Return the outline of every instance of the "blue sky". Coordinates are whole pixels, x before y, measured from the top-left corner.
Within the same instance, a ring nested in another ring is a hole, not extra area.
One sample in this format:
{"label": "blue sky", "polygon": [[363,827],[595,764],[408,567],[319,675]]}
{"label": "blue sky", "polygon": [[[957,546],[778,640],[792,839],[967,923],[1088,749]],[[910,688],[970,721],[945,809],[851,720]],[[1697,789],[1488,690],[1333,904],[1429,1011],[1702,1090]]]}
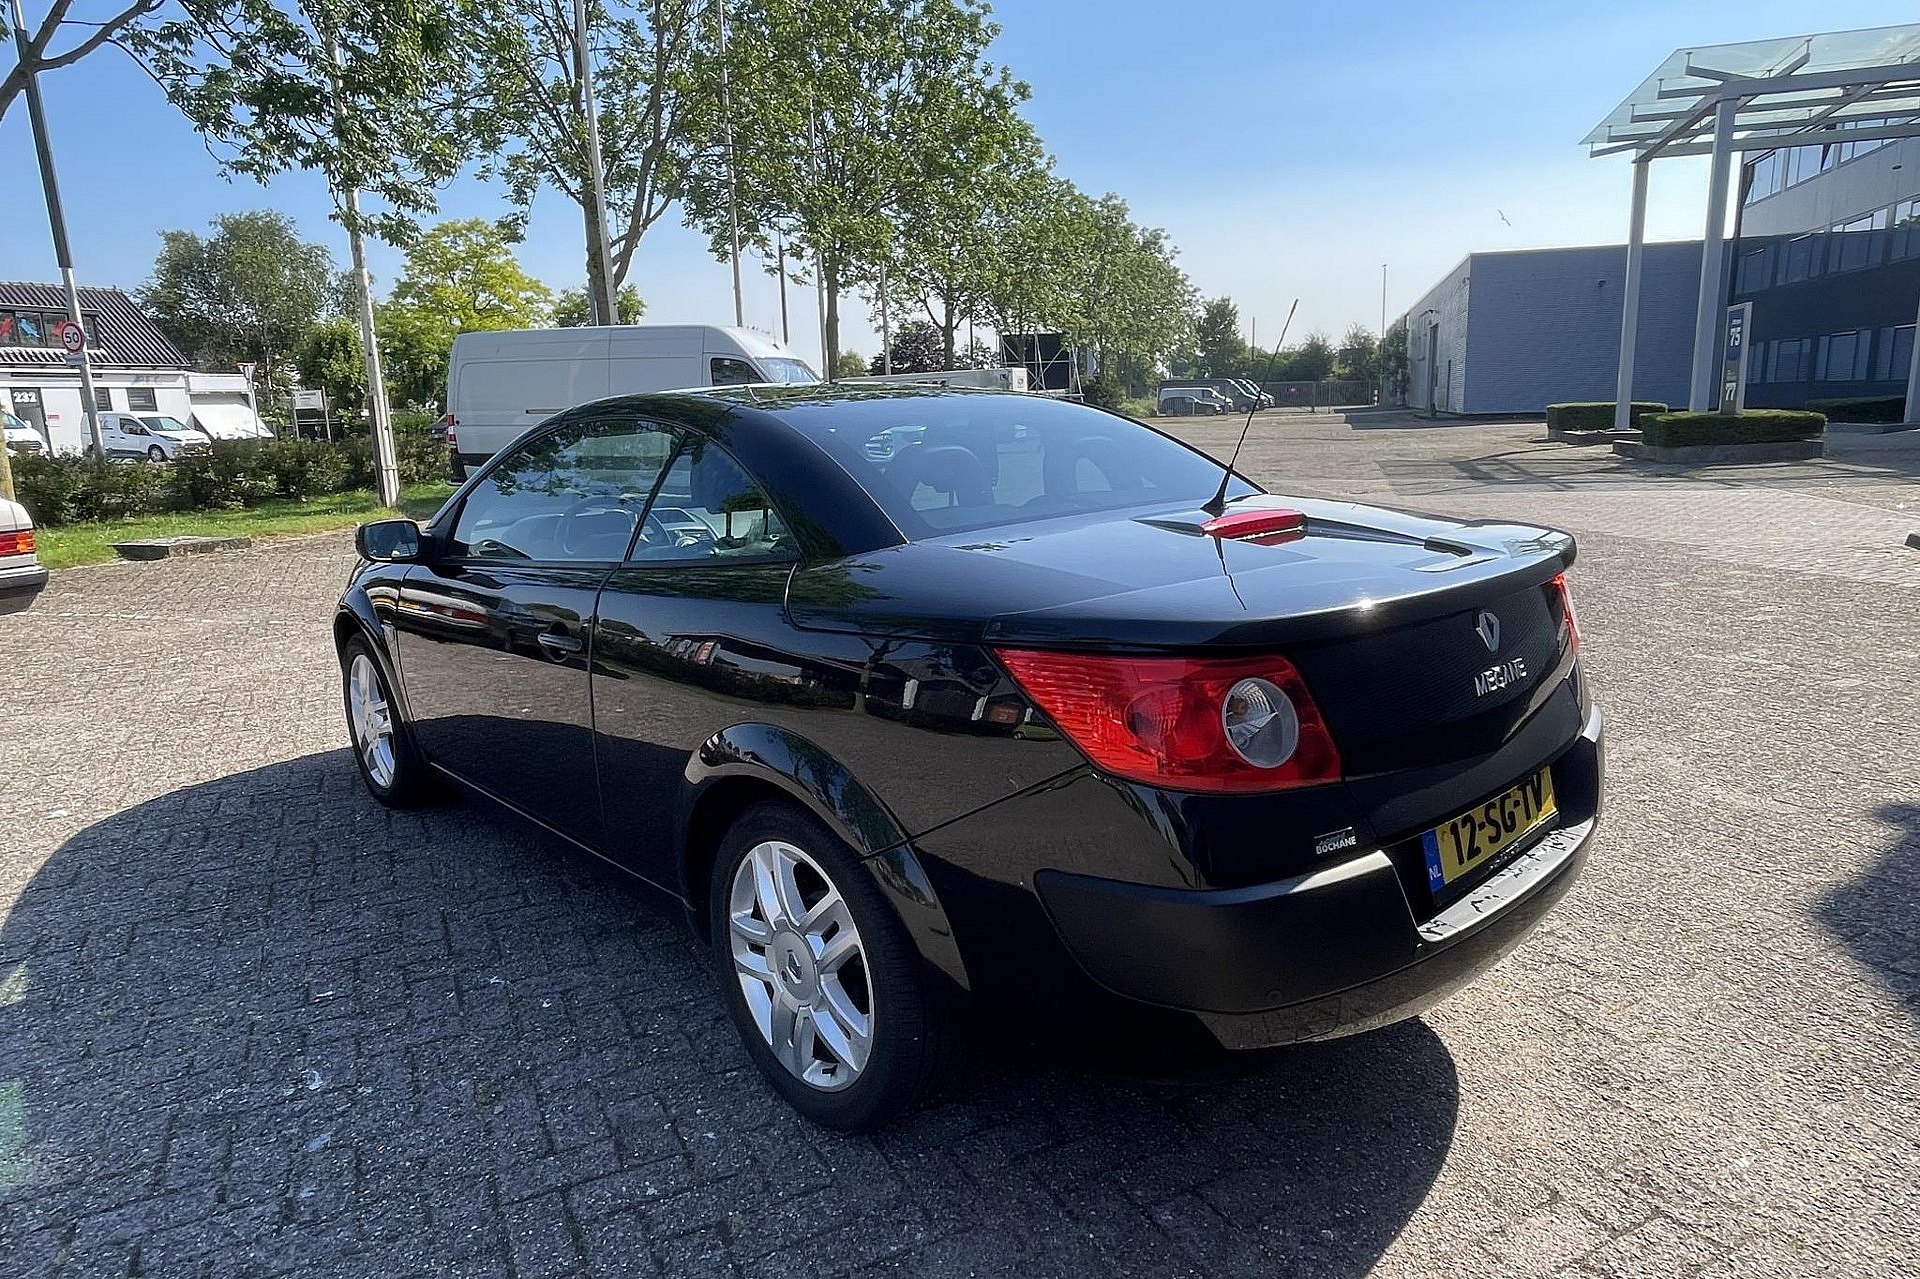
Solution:
{"label": "blue sky", "polygon": [[[1001,0],[995,56],[1034,89],[1028,113],[1065,174],[1090,192],[1117,191],[1143,222],[1168,229],[1194,282],[1207,296],[1230,295],[1269,342],[1292,297],[1301,298],[1295,334],[1380,322],[1381,266],[1387,263],[1389,314],[1397,314],[1467,252],[1623,240],[1629,179],[1624,159],[1589,160],[1577,140],[1673,48],[1914,21],[1911,5],[1874,0],[1726,0],[1333,5],[1251,0]],[[109,50],[43,80],[81,282],[136,287],[148,276],[162,228],[198,229],[226,210],[277,207],[347,260],[322,183],[298,173],[263,188],[249,179],[230,179],[137,67]],[[731,321],[729,270],[708,255],[704,240],[666,221],[644,243],[632,273],[654,321]],[[0,121],[3,226],[0,279],[55,279],[23,103]],[[579,218],[570,204],[549,194],[537,204],[521,260],[557,290],[582,274]],[[1653,239],[1698,236],[1703,215],[1704,161],[1675,159],[1654,168],[1648,230]],[[505,207],[497,192],[469,179],[441,196],[446,216],[497,216]],[[749,263],[747,323],[779,333],[778,287]],[[843,312],[842,345],[870,355],[879,344],[864,305],[849,298]],[[816,353],[811,290],[789,291],[795,348]],[[399,254],[374,245],[370,263],[382,289],[398,274]],[[45,0],[26,0],[31,21]]]}

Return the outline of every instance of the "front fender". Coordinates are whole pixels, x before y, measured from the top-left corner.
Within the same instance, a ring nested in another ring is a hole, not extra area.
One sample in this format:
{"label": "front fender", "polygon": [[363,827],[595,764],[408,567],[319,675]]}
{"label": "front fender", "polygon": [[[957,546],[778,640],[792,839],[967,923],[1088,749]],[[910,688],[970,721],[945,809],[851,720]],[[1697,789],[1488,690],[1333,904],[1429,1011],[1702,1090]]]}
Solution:
{"label": "front fender", "polygon": [[356,634],[367,642],[400,709],[403,723],[411,725],[413,718],[390,629],[382,615],[383,611],[390,614],[396,606],[399,586],[407,574],[404,570],[390,579],[375,580],[370,586],[364,579],[364,572],[356,574],[355,580],[343,594],[337,607],[333,628],[337,653],[343,651],[347,640]]}
{"label": "front fender", "polygon": [[[947,914],[897,818],[839,760],[801,734],[777,725],[754,723],[731,726],[708,739],[689,761],[685,774],[687,809],[679,829],[689,830],[702,796],[729,779],[748,778],[776,786],[813,812],[856,852],[906,928],[922,957],[963,991],[970,987]],[[683,849],[679,860],[684,888],[691,890],[688,849]]]}

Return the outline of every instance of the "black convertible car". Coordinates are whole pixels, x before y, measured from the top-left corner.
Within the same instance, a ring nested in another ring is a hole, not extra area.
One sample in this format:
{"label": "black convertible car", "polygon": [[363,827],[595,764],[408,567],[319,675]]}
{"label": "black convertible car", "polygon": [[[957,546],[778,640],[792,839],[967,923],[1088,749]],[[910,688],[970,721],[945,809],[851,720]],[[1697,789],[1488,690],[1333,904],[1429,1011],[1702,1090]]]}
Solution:
{"label": "black convertible car", "polygon": [[1561,532],[1271,496],[1199,452],[1127,418],[1036,395],[806,386],[649,395],[594,402],[551,419],[490,461],[427,523],[371,523],[334,624],[357,762],[373,795],[391,805],[414,801],[441,775],[510,807],[677,898],[713,948],[730,1010],[765,1076],[803,1113],[838,1128],[871,1127],[908,1108],[943,1078],[968,1013],[1112,1005],[1240,1049],[1353,1032],[1414,1015],[1508,951],[1568,889],[1583,864],[1601,804],[1602,724],[1583,677],[1566,575],[1575,547]]}

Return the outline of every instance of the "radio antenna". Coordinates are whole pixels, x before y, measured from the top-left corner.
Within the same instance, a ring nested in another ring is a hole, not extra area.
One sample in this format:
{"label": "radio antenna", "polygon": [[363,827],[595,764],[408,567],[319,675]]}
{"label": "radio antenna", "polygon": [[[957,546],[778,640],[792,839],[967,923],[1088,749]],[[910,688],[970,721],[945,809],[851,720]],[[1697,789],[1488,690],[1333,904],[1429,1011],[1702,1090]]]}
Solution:
{"label": "radio antenna", "polygon": [[[1225,465],[1219,486],[1213,497],[1202,509],[1209,515],[1217,517],[1223,513],[1226,502],[1226,493],[1234,474],[1233,468],[1237,461],[1238,455],[1250,430],[1254,415],[1259,406],[1257,393],[1254,402],[1250,408],[1242,430],[1228,461]],[[1275,362],[1300,301],[1296,297],[1289,309],[1278,339],[1271,351],[1266,371],[1261,384],[1256,384],[1256,394],[1263,383],[1271,378]]]}

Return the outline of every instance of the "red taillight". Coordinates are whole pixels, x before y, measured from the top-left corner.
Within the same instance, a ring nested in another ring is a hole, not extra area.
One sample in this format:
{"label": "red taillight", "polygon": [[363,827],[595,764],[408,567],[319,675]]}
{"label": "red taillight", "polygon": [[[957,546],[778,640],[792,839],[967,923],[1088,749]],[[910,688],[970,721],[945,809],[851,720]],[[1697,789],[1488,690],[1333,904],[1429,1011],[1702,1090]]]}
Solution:
{"label": "red taillight", "polygon": [[0,532],[0,555],[33,554],[36,549],[35,533],[32,529],[18,531]]}
{"label": "red taillight", "polygon": [[1549,595],[1558,597],[1568,633],[1568,649],[1576,652],[1580,644],[1580,637],[1576,615],[1565,574],[1563,573],[1552,578],[1547,585]]}
{"label": "red taillight", "polygon": [[1224,539],[1248,541],[1268,545],[1289,541],[1304,536],[1307,522],[1303,512],[1285,509],[1235,511],[1209,520],[1200,527],[1204,534]]}
{"label": "red taillight", "polygon": [[[1128,779],[1185,791],[1250,792],[1290,788],[1335,781],[1341,776],[1338,751],[1298,671],[1282,657],[1208,659],[1180,657],[1124,657],[1076,653],[999,649],[997,655],[1020,686],[1065,735],[1102,770]],[[1262,768],[1247,761],[1229,740],[1225,723],[1228,692],[1243,680],[1262,680],[1284,692],[1298,721],[1298,741],[1284,763]]]}

